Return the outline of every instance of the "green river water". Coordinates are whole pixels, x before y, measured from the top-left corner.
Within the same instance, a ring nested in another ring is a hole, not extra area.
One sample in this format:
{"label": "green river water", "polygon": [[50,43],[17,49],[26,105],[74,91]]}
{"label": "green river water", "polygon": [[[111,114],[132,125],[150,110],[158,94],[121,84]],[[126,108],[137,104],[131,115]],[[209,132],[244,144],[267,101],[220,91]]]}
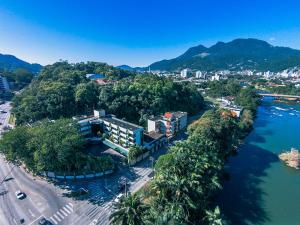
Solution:
{"label": "green river water", "polygon": [[281,103],[276,103],[267,98],[263,102],[258,111],[253,130],[246,139],[237,156],[231,158],[226,166],[226,171],[230,172],[230,177],[229,181],[225,181],[223,190],[219,199],[222,212],[230,224],[239,225],[300,225],[300,171],[288,167],[281,162],[278,158],[278,154],[283,150],[289,150],[292,146],[300,150],[300,105],[288,105]]}

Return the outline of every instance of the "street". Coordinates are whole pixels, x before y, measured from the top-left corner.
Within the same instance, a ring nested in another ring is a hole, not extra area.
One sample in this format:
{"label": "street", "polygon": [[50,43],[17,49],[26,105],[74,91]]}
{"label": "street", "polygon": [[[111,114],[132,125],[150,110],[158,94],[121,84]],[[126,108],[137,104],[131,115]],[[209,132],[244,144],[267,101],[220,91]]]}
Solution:
{"label": "street", "polygon": [[[115,173],[103,178],[75,182],[53,181],[48,181],[39,177],[35,177],[25,171],[23,167],[15,166],[11,163],[5,161],[4,157],[1,154],[0,161],[0,225],[19,225],[22,218],[26,221],[22,224],[31,225],[37,225],[39,220],[44,217],[53,224],[58,225],[105,225],[109,224],[109,215],[111,214],[113,203],[116,197],[120,193],[119,186],[119,182],[120,178],[128,180],[126,191],[133,193],[137,191],[147,183],[151,177],[155,160],[161,155],[166,153],[167,146],[152,154],[150,158],[146,159],[134,166],[130,167],[120,161],[116,161],[118,169]],[[0,128],[1,133],[3,131],[3,127],[7,126],[11,107],[7,101],[5,104],[0,105],[0,110],[4,110],[0,114],[0,121],[2,124]],[[70,196],[71,191],[78,190],[82,188],[87,190],[89,194],[85,199],[75,199]],[[26,198],[19,200],[15,195],[16,190],[20,190],[26,194]],[[177,140],[183,138],[182,134]]]}
{"label": "street", "polygon": [[[141,188],[150,178],[149,176],[152,171],[152,163],[149,159],[142,162],[134,167],[130,167],[124,166],[118,170],[118,172],[108,177],[95,180],[65,183],[58,182],[54,184],[33,176],[25,172],[24,169],[7,162],[1,156],[0,163],[0,174],[1,180],[4,178],[11,178],[10,180],[2,182],[0,189],[1,194],[0,199],[0,224],[6,225],[14,225],[19,224],[20,219],[25,219],[25,224],[31,225],[38,224],[38,220],[42,217],[46,218],[54,224],[78,224],[82,225],[97,224],[109,224],[109,216],[112,210],[112,203],[118,193],[118,181],[120,177],[127,177],[129,189],[126,191],[135,192]],[[81,188],[86,188],[90,193],[87,199],[83,200],[74,200],[66,195],[70,189],[78,189]],[[22,200],[16,198],[15,193],[18,189],[22,191],[28,196]]]}

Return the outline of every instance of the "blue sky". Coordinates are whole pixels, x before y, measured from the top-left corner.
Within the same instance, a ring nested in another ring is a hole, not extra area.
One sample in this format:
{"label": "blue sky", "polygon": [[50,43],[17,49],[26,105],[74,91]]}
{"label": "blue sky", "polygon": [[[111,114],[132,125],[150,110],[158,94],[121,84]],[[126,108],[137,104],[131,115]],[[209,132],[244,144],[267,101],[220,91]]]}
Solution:
{"label": "blue sky", "polygon": [[188,48],[195,45],[202,44],[209,46],[218,41],[229,41],[235,38],[244,37],[251,37],[265,40],[275,45],[286,46],[300,49],[300,1],[294,0],[182,0],[89,0],[82,1],[76,0],[53,0],[49,1],[33,0],[0,0],[0,53],[11,54],[30,62],[37,62],[45,65],[63,59],[72,62],[77,62],[90,60],[106,62],[113,65],[128,64],[134,66],[146,66],[155,61],[175,57],[182,53]]}

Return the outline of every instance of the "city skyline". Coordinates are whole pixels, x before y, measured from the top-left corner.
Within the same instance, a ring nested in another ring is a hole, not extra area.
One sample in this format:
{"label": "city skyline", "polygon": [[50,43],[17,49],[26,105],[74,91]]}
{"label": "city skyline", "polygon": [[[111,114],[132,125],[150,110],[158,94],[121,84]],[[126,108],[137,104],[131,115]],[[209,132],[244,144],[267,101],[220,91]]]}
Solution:
{"label": "city skyline", "polygon": [[8,1],[0,0],[0,33],[5,35],[0,35],[0,53],[14,55],[31,63],[50,64],[61,59],[72,62],[89,61],[100,61],[115,65],[127,64],[131,66],[147,66],[155,61],[172,58],[181,54],[190,47],[201,44],[208,47],[219,41],[226,42],[236,38],[255,38],[264,40],[274,45],[290,47],[300,49],[300,15],[296,13],[300,3],[289,1],[277,1],[270,4],[270,1],[245,1],[238,3],[231,1],[224,3],[217,3],[217,1],[188,1],[181,5],[179,1],[152,1],[145,4],[133,0],[125,2],[116,0],[108,2],[100,1],[90,1],[88,5],[76,0],[71,6],[67,1],[59,3],[55,1],[46,4],[33,0],[18,4]]}

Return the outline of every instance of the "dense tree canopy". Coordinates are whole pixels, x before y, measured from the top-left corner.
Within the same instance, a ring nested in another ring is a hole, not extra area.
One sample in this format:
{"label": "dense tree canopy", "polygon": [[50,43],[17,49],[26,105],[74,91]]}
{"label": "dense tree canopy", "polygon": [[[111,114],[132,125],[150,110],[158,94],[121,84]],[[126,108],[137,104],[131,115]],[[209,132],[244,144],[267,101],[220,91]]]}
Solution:
{"label": "dense tree canopy", "polygon": [[[201,118],[189,126],[188,132],[189,136],[187,140],[178,142],[172,146],[167,154],[160,157],[156,163],[155,168],[155,175],[154,179],[144,193],[144,204],[150,208],[149,212],[141,214],[138,218],[142,218],[142,223],[155,224],[172,224],[177,225],[200,224],[222,224],[221,219],[221,214],[219,208],[214,205],[212,198],[221,187],[221,179],[223,172],[223,167],[227,157],[237,144],[241,130],[238,119],[233,117],[229,112],[222,110],[209,110]],[[112,215],[114,224],[134,224],[120,222],[120,214],[122,207],[116,213]],[[135,207],[132,205],[130,210]]]}
{"label": "dense tree canopy", "polygon": [[78,127],[72,120],[66,119],[61,119],[54,122],[52,122],[45,120],[37,123],[30,127],[28,126],[19,126],[12,130],[3,134],[3,136],[0,142],[0,151],[5,154],[6,158],[11,161],[18,161],[24,163],[31,170],[37,172],[46,171],[67,172],[78,172],[101,171],[113,168],[113,163],[111,158],[104,157],[104,158],[91,156],[84,152],[85,139],[78,133]]}
{"label": "dense tree canopy", "polygon": [[19,68],[12,72],[6,71],[5,71],[0,74],[5,77],[6,77],[8,82],[11,84],[10,87],[13,90],[20,90],[31,82],[34,76],[33,73],[32,73],[26,69],[20,68]]}
{"label": "dense tree canopy", "polygon": [[92,110],[98,103],[99,87],[88,79],[86,78],[86,74],[91,73],[97,73],[104,74],[107,79],[112,79],[117,80],[121,78],[135,75],[133,73],[115,68],[104,63],[98,63],[94,62],[71,64],[63,61],[51,65],[45,66],[37,77],[25,91],[15,97],[13,112],[15,114],[17,124],[32,122],[45,118],[57,119],[61,117],[69,117],[76,114],[85,113]]}
{"label": "dense tree canopy", "polygon": [[[221,189],[221,184],[224,165],[227,158],[238,145],[240,138],[244,138],[251,129],[253,122],[253,111],[249,109],[245,109],[240,119],[233,117],[229,111],[221,109],[219,110],[209,110],[198,120],[189,126],[188,131],[188,139],[183,141],[178,142],[170,148],[168,153],[159,157],[155,165],[155,174],[154,179],[139,196],[143,197],[144,200],[137,205],[132,204],[127,206],[127,211],[135,212],[139,212],[138,219],[140,224],[167,224],[180,225],[197,224],[201,225],[212,224],[222,224],[222,216],[220,210],[213,200],[214,195]],[[117,211],[111,216],[112,220],[112,224],[124,225],[128,225],[132,224],[124,212],[123,203],[132,201],[132,197],[121,200],[122,204],[117,205]],[[252,89],[246,89],[243,91],[239,88],[233,88],[232,92],[240,91],[236,94],[251,102],[257,107],[256,94]],[[147,212],[137,211],[141,206],[150,208]]]}
{"label": "dense tree canopy", "polygon": [[[98,107],[104,108],[109,112],[133,122],[143,124],[148,115],[163,113],[172,110],[179,110],[186,111],[192,114],[197,112],[203,107],[203,99],[196,89],[194,85],[186,83],[176,83],[171,80],[147,74],[139,75],[111,67],[106,64],[89,62],[89,63],[70,64],[66,62],[60,62],[44,67],[36,80],[23,92],[15,97],[13,112],[15,114],[17,124],[32,122],[45,118],[56,119],[63,117],[70,117],[77,114],[84,114],[91,113],[92,109]],[[95,82],[91,81],[86,78],[86,73],[102,73],[106,75],[106,79],[114,79],[114,85],[106,87],[98,86]]]}
{"label": "dense tree canopy", "polygon": [[186,111],[191,114],[199,112],[203,106],[203,99],[202,97],[194,85],[187,83],[176,83],[171,80],[165,78],[161,78],[153,75],[141,75],[131,79],[132,78],[124,79],[111,88],[105,88],[101,89],[99,99],[100,97],[99,106],[116,115],[121,118],[125,118],[130,121],[143,124],[148,115],[155,115],[169,111],[177,110]]}
{"label": "dense tree canopy", "polygon": [[208,90],[207,92],[209,96],[213,97],[232,96],[236,96],[239,92],[241,89],[241,87],[239,83],[234,80],[228,80],[230,81],[224,80],[226,81],[212,81],[208,83]]}

